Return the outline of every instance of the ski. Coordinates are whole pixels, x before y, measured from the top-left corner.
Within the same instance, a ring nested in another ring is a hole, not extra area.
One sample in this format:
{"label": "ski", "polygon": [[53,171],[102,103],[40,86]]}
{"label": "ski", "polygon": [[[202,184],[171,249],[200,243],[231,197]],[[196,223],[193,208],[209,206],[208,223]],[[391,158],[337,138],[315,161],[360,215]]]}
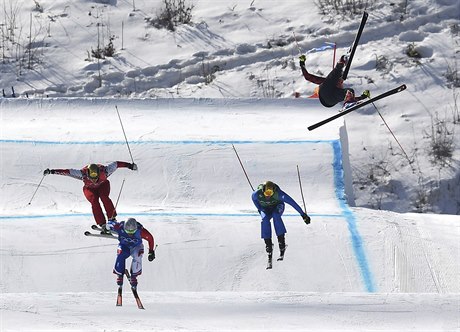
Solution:
{"label": "ski", "polygon": [[131,277],[129,272],[128,269],[125,269],[125,274],[131,286],[131,289],[134,297],[136,301],[137,305],[139,309],[145,309],[141,301],[137,292],[137,288],[132,286],[131,281]]}
{"label": "ski", "polygon": [[98,234],[92,233],[88,231],[85,231],[84,234],[85,236],[92,237],[108,238],[111,239],[117,239],[119,238],[111,234]]}
{"label": "ski", "polygon": [[119,286],[118,289],[117,297],[116,306],[122,306],[122,286]]}
{"label": "ski", "polygon": [[308,127],[308,130],[311,131],[325,124],[345,115],[360,108],[376,101],[392,95],[400,92],[406,89],[406,85],[404,83],[403,85],[383,93],[374,97],[370,99],[368,99],[348,108],[344,109],[339,113]]}
{"label": "ski", "polygon": [[266,269],[272,269],[272,254],[269,254],[268,256],[268,260]]}
{"label": "ski", "polygon": [[342,75],[343,80],[346,80],[356,49],[359,43],[360,38],[362,33],[368,17],[368,13],[367,12],[363,12],[362,19],[353,43],[352,44],[347,53],[348,57],[348,61]]}

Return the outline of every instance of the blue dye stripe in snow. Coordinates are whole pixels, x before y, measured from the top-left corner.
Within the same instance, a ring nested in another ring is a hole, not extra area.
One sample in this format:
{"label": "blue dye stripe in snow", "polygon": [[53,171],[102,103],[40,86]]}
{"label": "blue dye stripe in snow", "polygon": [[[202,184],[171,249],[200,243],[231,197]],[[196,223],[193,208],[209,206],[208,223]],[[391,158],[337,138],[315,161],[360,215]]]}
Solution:
{"label": "blue dye stripe in snow", "polygon": [[[196,212],[182,212],[160,211],[153,211],[151,212],[120,213],[118,213],[118,216],[140,216],[163,217],[185,216],[188,217],[240,217],[244,218],[256,216],[260,215],[257,213],[218,213]],[[69,213],[65,214],[54,214],[32,215],[0,215],[0,220],[36,219],[53,219],[75,217],[92,217],[92,213]],[[309,214],[313,217],[340,218],[345,217],[341,214]],[[282,216],[294,217],[298,217],[298,214],[285,214]]]}
{"label": "blue dye stripe in snow", "polygon": [[375,288],[371,272],[370,271],[365,252],[362,239],[357,228],[355,216],[354,215],[346,203],[345,194],[343,173],[342,160],[342,151],[340,141],[335,141],[331,143],[334,151],[334,160],[333,164],[335,189],[337,198],[344,216],[347,222],[352,241],[354,251],[361,273],[365,285],[368,292],[375,292]]}
{"label": "blue dye stripe in snow", "polygon": [[[176,140],[178,141],[170,140],[146,140],[144,141],[128,141],[129,144],[170,144],[181,145],[194,144],[217,145],[240,144],[301,144],[308,143],[312,144],[317,143],[333,143],[335,140],[293,140],[289,141],[279,140],[266,140],[268,141],[260,140],[261,141],[253,140]],[[23,144],[46,145],[122,145],[126,144],[126,141],[56,141],[34,140],[24,140],[4,139],[0,139],[0,143]]]}

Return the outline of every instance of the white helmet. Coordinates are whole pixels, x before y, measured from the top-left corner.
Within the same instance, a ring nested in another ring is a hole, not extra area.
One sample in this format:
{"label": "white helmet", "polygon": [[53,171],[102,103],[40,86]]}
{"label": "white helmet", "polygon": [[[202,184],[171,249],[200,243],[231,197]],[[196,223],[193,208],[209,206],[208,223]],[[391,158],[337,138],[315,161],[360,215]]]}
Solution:
{"label": "white helmet", "polygon": [[124,224],[124,228],[125,232],[131,235],[135,233],[137,230],[137,223],[136,219],[132,218],[129,218]]}

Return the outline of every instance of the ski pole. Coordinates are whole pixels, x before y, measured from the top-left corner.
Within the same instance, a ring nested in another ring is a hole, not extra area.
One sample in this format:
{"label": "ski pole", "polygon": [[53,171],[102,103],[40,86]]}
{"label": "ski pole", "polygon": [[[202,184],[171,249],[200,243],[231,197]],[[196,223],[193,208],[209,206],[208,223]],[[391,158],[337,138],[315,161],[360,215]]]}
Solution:
{"label": "ski pole", "polygon": [[[119,193],[114,207],[114,215],[116,213],[116,209],[121,195],[125,180],[126,179],[123,179]],[[113,214],[112,216],[110,219],[116,218],[115,217]]]}
{"label": "ski pole", "polygon": [[306,206],[304,198],[302,186],[301,181],[300,173],[298,165],[297,166],[297,170],[299,183],[301,194],[302,199],[305,213],[307,213]]}
{"label": "ski pole", "polygon": [[294,31],[293,32],[294,40],[297,48],[300,55],[302,54],[301,49],[299,45]]}
{"label": "ski pole", "polygon": [[30,205],[38,190],[41,185],[41,184],[44,179],[45,175],[43,175],[37,187],[30,200],[28,204],[29,205]]}
{"label": "ski pole", "polygon": [[119,193],[116,201],[115,208],[115,210],[117,206],[120,198],[121,194],[125,181],[125,179],[123,179]]}
{"label": "ski pole", "polygon": [[134,163],[133,157],[128,143],[128,142],[123,125],[118,109],[118,108],[115,104],[115,106],[117,113],[121,126],[125,139],[128,149],[133,165]]}
{"label": "ski pole", "polygon": [[232,143],[232,145],[233,149],[238,159],[243,171],[250,186],[252,190],[253,192],[254,190],[254,189],[251,183],[244,167],[238,154],[236,149]]}
{"label": "ski pole", "polygon": [[412,165],[412,163],[410,159],[400,143],[396,137],[393,132],[390,128],[380,112],[373,102],[372,103],[372,104],[381,118],[387,128],[397,143],[404,154],[410,165]]}

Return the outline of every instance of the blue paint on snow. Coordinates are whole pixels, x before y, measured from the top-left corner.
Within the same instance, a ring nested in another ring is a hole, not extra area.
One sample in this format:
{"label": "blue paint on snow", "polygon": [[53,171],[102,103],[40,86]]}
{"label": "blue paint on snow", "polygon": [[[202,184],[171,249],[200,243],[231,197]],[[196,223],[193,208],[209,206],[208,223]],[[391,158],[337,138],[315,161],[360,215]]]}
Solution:
{"label": "blue paint on snow", "polygon": [[[184,145],[193,144],[216,145],[241,144],[299,144],[308,143],[312,144],[317,143],[332,143],[336,140],[289,140],[291,141],[277,140],[258,141],[250,140],[216,140],[212,141],[206,140],[176,140],[178,141],[170,140],[144,140],[142,141],[128,141],[129,144],[165,144]],[[55,141],[33,140],[23,140],[1,139],[0,143],[24,144],[45,145],[122,145],[126,144],[126,141]]]}
{"label": "blue paint on snow", "polygon": [[364,283],[368,292],[375,292],[375,288],[371,272],[370,271],[365,252],[362,239],[357,228],[355,216],[354,215],[346,202],[344,184],[342,161],[342,151],[340,141],[338,140],[331,143],[334,151],[334,159],[333,164],[334,174],[335,192],[345,219],[346,219],[351,237],[353,249],[359,266]]}

